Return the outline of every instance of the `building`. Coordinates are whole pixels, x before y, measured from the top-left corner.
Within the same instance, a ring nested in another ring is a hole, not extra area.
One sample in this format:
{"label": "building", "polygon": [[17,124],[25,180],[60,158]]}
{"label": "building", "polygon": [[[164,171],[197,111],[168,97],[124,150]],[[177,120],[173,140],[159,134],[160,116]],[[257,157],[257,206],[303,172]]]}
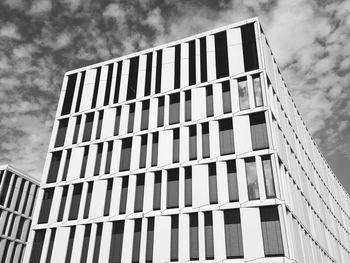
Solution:
{"label": "building", "polygon": [[286,87],[257,18],[253,18],[150,49],[65,73],[60,98],[29,240],[30,245],[23,262],[193,262],[350,262],[350,207],[349,196],[331,170],[309,133]]}
{"label": "building", "polygon": [[22,261],[27,242],[32,220],[32,217],[36,194],[39,188],[39,181],[27,175],[8,165],[1,165],[0,168],[0,263],[18,263]]}

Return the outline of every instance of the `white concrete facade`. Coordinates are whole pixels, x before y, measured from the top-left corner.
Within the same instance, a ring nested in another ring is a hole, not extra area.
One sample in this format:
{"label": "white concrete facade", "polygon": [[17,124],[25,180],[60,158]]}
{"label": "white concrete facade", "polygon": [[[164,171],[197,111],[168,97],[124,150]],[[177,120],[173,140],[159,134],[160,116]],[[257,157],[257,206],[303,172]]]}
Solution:
{"label": "white concrete facade", "polygon": [[350,209],[349,196],[329,167],[306,128],[284,83],[257,18],[253,18],[144,51],[65,73],[54,126],[35,211],[24,262],[251,262],[346,262],[350,260]]}

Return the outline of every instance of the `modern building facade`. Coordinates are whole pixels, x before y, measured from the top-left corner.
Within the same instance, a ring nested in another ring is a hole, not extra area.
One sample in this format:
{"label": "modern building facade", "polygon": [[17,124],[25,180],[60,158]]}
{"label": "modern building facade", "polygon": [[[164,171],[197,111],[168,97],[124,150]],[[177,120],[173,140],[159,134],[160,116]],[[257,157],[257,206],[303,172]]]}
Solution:
{"label": "modern building facade", "polygon": [[257,18],[253,18],[150,49],[65,73],[54,126],[29,239],[29,246],[23,262],[257,262],[350,262],[350,207],[349,196],[331,170],[309,133],[287,89]]}
{"label": "modern building facade", "polygon": [[32,217],[36,194],[39,188],[39,181],[27,175],[8,165],[1,165],[0,168],[0,263],[17,263],[22,262],[32,221]]}

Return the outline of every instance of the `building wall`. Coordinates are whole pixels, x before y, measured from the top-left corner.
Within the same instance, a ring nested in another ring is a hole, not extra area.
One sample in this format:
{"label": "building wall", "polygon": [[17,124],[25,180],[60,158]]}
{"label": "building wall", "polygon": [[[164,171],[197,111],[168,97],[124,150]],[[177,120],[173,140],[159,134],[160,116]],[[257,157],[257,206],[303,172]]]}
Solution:
{"label": "building wall", "polygon": [[0,262],[22,262],[22,257],[23,257],[32,220],[32,215],[36,194],[39,187],[37,181],[21,173],[9,166],[5,165],[6,166],[0,166]]}
{"label": "building wall", "polygon": [[[25,256],[25,262],[165,262],[174,261],[243,262],[253,260],[257,262],[342,262],[349,258],[349,237],[345,226],[349,209],[348,196],[325,162],[307,131],[281,78],[257,19],[255,18],[123,57],[69,72],[65,75],[34,217],[34,224],[29,238],[31,246]],[[333,197],[331,193],[342,196]]]}

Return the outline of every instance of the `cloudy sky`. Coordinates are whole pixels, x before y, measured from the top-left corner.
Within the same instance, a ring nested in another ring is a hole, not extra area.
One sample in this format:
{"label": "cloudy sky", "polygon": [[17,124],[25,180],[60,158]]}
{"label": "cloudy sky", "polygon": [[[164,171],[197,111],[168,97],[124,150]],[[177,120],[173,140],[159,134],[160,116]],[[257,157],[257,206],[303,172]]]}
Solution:
{"label": "cloudy sky", "polygon": [[102,1],[79,0],[1,0],[0,5],[0,163],[11,163],[16,167],[40,179],[48,145],[63,75],[66,71],[140,50],[255,16],[259,17],[286,82],[307,125],[334,171],[350,192],[350,18],[350,1],[332,0],[242,0],[226,1],[222,0],[180,1],[168,0],[158,1],[148,0]]}

